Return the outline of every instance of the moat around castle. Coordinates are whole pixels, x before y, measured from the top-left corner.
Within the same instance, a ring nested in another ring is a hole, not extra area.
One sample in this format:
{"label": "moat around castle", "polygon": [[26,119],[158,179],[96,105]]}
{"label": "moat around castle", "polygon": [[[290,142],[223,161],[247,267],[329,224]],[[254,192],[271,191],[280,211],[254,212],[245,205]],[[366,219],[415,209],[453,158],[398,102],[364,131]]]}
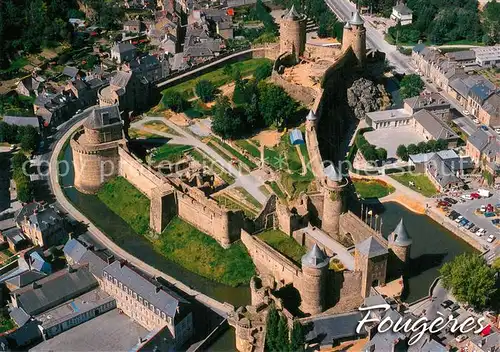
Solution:
{"label": "moat around castle", "polygon": [[[222,302],[226,301],[236,306],[247,304],[250,300],[249,287],[246,285],[234,288],[211,281],[192,273],[167,259],[154,251],[149,241],[136,233],[117,215],[113,212],[95,196],[79,193],[73,186],[74,174],[72,168],[67,176],[63,177],[62,184],[69,199],[114,241],[127,251],[173,277],[180,279],[190,286]],[[383,223],[382,231],[385,237],[396,227],[400,219],[404,217],[407,228],[414,240],[412,249],[411,276],[408,281],[408,293],[404,301],[412,302],[428,295],[428,289],[433,280],[438,276],[438,268],[459,254],[465,252],[473,251],[472,247],[426,216],[413,213],[396,203],[384,203],[385,210],[382,215]],[[65,151],[65,160],[73,161],[69,146]]]}

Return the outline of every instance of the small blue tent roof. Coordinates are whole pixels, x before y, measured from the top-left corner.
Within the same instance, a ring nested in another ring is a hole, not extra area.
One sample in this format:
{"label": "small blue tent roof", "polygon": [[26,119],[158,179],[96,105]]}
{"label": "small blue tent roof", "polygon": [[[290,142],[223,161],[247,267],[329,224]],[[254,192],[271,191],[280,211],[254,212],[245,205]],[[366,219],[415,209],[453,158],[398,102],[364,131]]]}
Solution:
{"label": "small blue tent roof", "polygon": [[290,141],[292,145],[297,145],[304,144],[304,139],[301,131],[297,129],[295,129],[290,132]]}

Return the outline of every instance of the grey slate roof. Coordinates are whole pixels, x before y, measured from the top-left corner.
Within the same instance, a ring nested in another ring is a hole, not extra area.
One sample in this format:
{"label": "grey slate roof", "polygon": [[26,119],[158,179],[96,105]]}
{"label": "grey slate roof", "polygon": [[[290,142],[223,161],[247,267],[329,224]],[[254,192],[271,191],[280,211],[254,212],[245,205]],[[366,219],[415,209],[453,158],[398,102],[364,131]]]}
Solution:
{"label": "grey slate roof", "polygon": [[452,171],[448,165],[448,164],[443,161],[438,154],[435,154],[429,161],[426,166],[426,168],[431,176],[445,189],[449,184],[463,184],[463,181],[454,174],[456,173]]}
{"label": "grey slate roof", "polygon": [[399,3],[399,4],[393,7],[393,10],[395,10],[402,15],[408,15],[413,13],[413,11],[404,4],[403,3]]}
{"label": "grey slate roof", "polygon": [[26,240],[26,239],[19,228],[15,227],[7,230],[2,231],[2,234],[4,237],[15,245],[16,245],[21,242]]}
{"label": "grey slate roof", "polygon": [[113,76],[110,81],[111,85],[119,87],[124,88],[128,85],[129,82],[132,77],[132,72],[118,71],[113,75]]}
{"label": "grey slate roof", "polygon": [[471,337],[471,341],[478,345],[482,342],[483,343],[482,347],[481,347],[483,351],[497,351],[493,349],[492,348],[496,347],[497,349],[500,344],[500,333],[496,332],[494,332],[489,335],[485,337],[483,337],[479,335],[474,335]]}
{"label": "grey slate roof", "polygon": [[33,126],[34,128],[39,129],[40,125],[39,120],[37,116],[4,116],[3,119],[4,122],[10,125],[23,126]]}
{"label": "grey slate roof", "polygon": [[120,113],[119,109],[117,105],[110,106],[93,106],[85,110],[82,114],[86,114],[84,125],[84,127],[92,129],[96,129],[116,123],[121,123]]}
{"label": "grey slate roof", "polygon": [[364,24],[364,20],[362,18],[359,13],[360,12],[356,10],[353,15],[351,19],[349,20],[350,24],[355,25],[362,25]]}
{"label": "grey slate roof", "polygon": [[469,95],[473,97],[476,97],[479,101],[483,102],[484,101],[495,92],[495,89],[488,85],[483,82],[481,82],[470,88]]}
{"label": "grey slate roof", "polygon": [[64,254],[72,259],[75,263],[79,263],[82,257],[86,252],[87,248],[77,240],[75,239],[70,239],[65,245],[63,249]]}
{"label": "grey slate roof", "polygon": [[462,50],[464,51],[451,52],[446,54],[447,57],[454,61],[466,61],[475,60],[476,56],[476,53],[472,50]]}
{"label": "grey slate roof", "polygon": [[311,109],[306,117],[306,120],[313,121],[315,121],[317,118],[315,114]]}
{"label": "grey slate roof", "polygon": [[484,102],[482,106],[482,108],[486,111],[491,115],[500,115],[500,94],[496,93],[489,96]]}
{"label": "grey slate roof", "polygon": [[329,264],[329,259],[325,252],[318,247],[317,244],[314,244],[311,250],[303,256],[302,255],[301,261],[303,266],[311,267],[316,268],[320,268],[328,264]]}
{"label": "grey slate roof", "polygon": [[175,317],[180,301],[184,301],[181,298],[169,291],[162,289],[157,290],[157,286],[145,278],[128,266],[117,261],[116,261],[104,268],[104,272],[116,279],[136,293],[153,306],[171,317]]}
{"label": "grey slate roof", "polygon": [[400,246],[407,246],[412,244],[412,240],[408,234],[406,227],[405,227],[403,219],[401,219],[395,230],[393,232],[394,238],[393,236],[394,243]]}
{"label": "grey slate roof", "polygon": [[448,126],[432,113],[424,109],[422,109],[413,115],[414,119],[420,124],[421,124],[426,131],[431,134],[434,139],[445,139],[443,140],[458,138],[457,134]]}
{"label": "grey slate roof", "polygon": [[297,20],[301,18],[301,15],[295,10],[295,6],[293,4],[292,6],[288,12],[284,15],[283,14],[283,19],[292,20]]}
{"label": "grey slate roof", "polygon": [[112,50],[119,53],[123,53],[137,49],[136,48],[135,46],[128,42],[123,42],[118,44],[117,44],[114,46],[113,46]]}
{"label": "grey slate roof", "polygon": [[38,314],[57,305],[63,300],[67,300],[82,294],[94,288],[98,285],[97,281],[86,267],[78,267],[71,270],[62,270],[38,281],[35,287],[29,286],[13,291],[11,294],[16,295],[19,306],[23,308],[27,314],[33,315]]}
{"label": "grey slate roof", "polygon": [[408,104],[412,109],[425,107],[427,106],[431,106],[450,105],[442,95],[438,93],[433,93],[426,95],[421,95],[404,99],[404,103]]}
{"label": "grey slate roof", "polygon": [[[361,351],[366,352],[371,351],[371,346],[374,346],[374,352],[399,351],[393,347],[399,342],[407,337],[402,332],[395,332],[391,329],[383,333],[376,333],[369,342],[367,342]],[[390,317],[392,321],[396,322],[402,317],[397,311],[390,309],[392,310],[387,311],[383,318]]]}
{"label": "grey slate roof", "polygon": [[49,207],[44,209],[40,209],[29,216],[29,220],[31,224],[39,228],[42,232],[49,228],[49,227],[62,220],[62,217],[53,209]]}
{"label": "grey slate roof", "polygon": [[488,144],[489,142],[489,136],[486,132],[481,129],[477,129],[473,134],[469,136],[467,142],[470,143],[480,151],[482,152]]}
{"label": "grey slate roof", "polygon": [[387,248],[384,246],[372,236],[371,236],[364,241],[356,245],[356,249],[362,254],[370,258],[376,257],[382,255],[387,254],[388,252]]}
{"label": "grey slate roof", "polygon": [[45,273],[39,271],[33,270],[28,270],[24,272],[23,272],[18,275],[11,278],[4,282],[19,288],[23,287],[35,281],[42,279],[47,276]]}
{"label": "grey slate roof", "polygon": [[62,74],[68,76],[75,79],[79,72],[78,68],[69,66],[66,66],[63,70]]}
{"label": "grey slate roof", "polygon": [[365,299],[362,306],[369,307],[377,305],[387,304],[386,300],[380,295],[376,295],[372,296],[369,296],[366,298]]}
{"label": "grey slate roof", "polygon": [[340,182],[342,180],[342,176],[337,170],[333,164],[331,164],[324,168],[324,174],[331,180],[336,182]]}
{"label": "grey slate roof", "polygon": [[359,334],[356,333],[356,328],[360,320],[362,320],[363,315],[359,312],[354,312],[337,315],[319,317],[307,322],[312,325],[311,330],[306,334],[306,342],[318,342],[319,344],[328,346],[333,344],[334,340],[346,338],[355,337],[366,334],[362,332]]}
{"label": "grey slate roof", "polygon": [[24,326],[31,318],[31,316],[26,313],[22,308],[14,307],[13,307],[9,309],[9,314],[12,319],[16,324],[20,327]]}
{"label": "grey slate roof", "polygon": [[79,264],[88,265],[89,271],[95,276],[99,278],[101,278],[103,274],[103,271],[106,266],[108,266],[108,263],[102,259],[96,254],[92,251],[91,250],[87,250],[87,251],[81,258]]}

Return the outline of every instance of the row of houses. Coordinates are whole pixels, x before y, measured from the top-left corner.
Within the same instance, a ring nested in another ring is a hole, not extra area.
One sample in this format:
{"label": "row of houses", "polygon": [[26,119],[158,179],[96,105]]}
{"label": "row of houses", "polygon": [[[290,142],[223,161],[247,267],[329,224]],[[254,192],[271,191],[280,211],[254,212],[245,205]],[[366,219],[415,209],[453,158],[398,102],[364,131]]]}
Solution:
{"label": "row of houses", "polygon": [[437,87],[445,92],[458,101],[464,109],[468,111],[478,119],[480,123],[495,128],[500,128],[500,93],[497,87],[485,77],[472,73],[479,70],[500,65],[500,46],[475,48],[469,50],[443,54],[437,49],[418,44],[413,48],[412,59],[421,74],[435,83]]}

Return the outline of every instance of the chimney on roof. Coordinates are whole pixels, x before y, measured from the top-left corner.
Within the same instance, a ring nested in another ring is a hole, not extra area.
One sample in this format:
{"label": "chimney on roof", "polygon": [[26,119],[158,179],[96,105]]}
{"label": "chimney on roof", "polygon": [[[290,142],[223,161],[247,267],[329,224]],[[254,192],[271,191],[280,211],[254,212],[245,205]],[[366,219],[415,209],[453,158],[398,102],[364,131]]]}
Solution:
{"label": "chimney on roof", "polygon": [[159,294],[158,293],[160,292],[161,288],[160,286],[156,286],[155,289],[155,293]]}

